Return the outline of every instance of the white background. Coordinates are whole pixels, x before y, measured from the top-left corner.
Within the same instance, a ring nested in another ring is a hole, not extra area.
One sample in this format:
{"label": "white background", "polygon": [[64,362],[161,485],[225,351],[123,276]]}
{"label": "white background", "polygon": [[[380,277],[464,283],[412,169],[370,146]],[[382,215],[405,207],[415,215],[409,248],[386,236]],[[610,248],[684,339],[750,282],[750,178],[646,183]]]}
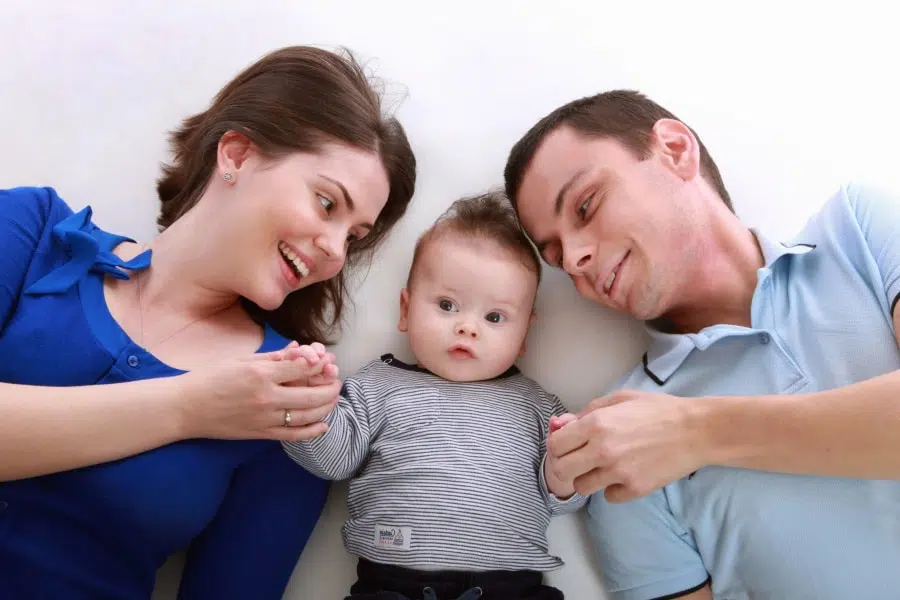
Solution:
{"label": "white background", "polygon": [[[900,45],[890,13],[863,2],[839,3],[832,10],[810,2],[545,2],[537,3],[459,0],[443,3],[412,1],[258,0],[254,2],[114,0],[72,3],[0,0],[0,186],[51,185],[76,209],[91,203],[101,227],[144,239],[153,234],[157,206],[153,188],[160,161],[167,159],[166,133],[184,117],[203,109],[221,85],[264,52],[289,44],[347,45],[384,78],[420,160],[419,182],[414,204],[358,292],[352,327],[336,350],[345,374],[386,350],[409,356],[396,327],[397,301],[416,235],[455,198],[499,183],[508,149],[533,122],[565,101],[616,87],[639,88],[696,129],[720,166],[738,211],[748,225],[759,226],[775,237],[790,238],[844,179],[863,178],[900,186],[898,159],[900,89],[897,72]],[[579,300],[560,273],[549,273],[541,290],[538,318],[522,368],[577,410],[637,361],[646,342],[638,326]],[[353,560],[341,549],[339,527],[345,515],[342,484],[338,486],[291,580],[286,599],[341,598],[353,579]],[[549,578],[573,599],[604,598],[578,515],[556,519],[550,530],[551,548],[569,564]],[[179,564],[177,557],[163,570],[155,600],[173,599]]]}

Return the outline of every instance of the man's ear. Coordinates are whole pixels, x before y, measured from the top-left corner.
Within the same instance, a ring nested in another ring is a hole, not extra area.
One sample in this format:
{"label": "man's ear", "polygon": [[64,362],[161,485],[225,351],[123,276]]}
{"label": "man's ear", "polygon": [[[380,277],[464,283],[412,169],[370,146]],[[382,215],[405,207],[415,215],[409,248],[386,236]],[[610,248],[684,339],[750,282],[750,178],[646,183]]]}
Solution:
{"label": "man's ear", "polygon": [[526,329],[526,334],[518,354],[519,357],[524,356],[526,349],[526,342],[528,334],[532,325],[536,319],[536,312],[532,311],[530,316],[528,325]]}
{"label": "man's ear", "polygon": [[402,332],[408,332],[408,326],[409,298],[409,292],[407,288],[402,288],[400,295],[400,318],[398,324],[398,330]]}
{"label": "man's ear", "polygon": [[665,165],[683,180],[688,181],[698,176],[700,172],[700,155],[699,142],[691,130],[683,123],[675,119],[664,118],[657,121],[653,127],[653,136],[655,145]]}

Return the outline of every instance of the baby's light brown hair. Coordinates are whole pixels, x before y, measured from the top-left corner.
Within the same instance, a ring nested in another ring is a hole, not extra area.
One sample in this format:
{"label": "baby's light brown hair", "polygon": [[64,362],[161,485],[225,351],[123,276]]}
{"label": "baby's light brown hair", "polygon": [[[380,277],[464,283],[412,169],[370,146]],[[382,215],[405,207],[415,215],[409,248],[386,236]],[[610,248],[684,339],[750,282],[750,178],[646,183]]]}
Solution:
{"label": "baby's light brown hair", "polygon": [[417,265],[425,248],[445,235],[451,235],[496,243],[504,250],[509,252],[527,269],[535,275],[539,284],[541,277],[541,262],[536,250],[520,227],[514,209],[502,190],[494,189],[478,195],[464,197],[454,201],[448,209],[417,240],[407,282],[407,289],[411,286]]}

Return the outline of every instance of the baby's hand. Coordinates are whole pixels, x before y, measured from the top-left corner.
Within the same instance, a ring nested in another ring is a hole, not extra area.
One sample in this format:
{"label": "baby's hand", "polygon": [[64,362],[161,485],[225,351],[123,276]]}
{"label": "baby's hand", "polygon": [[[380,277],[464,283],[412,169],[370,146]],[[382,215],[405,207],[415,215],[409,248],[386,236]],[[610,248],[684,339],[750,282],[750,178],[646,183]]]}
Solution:
{"label": "baby's hand", "polygon": [[[561,479],[556,473],[555,466],[558,458],[548,450],[545,460],[544,469],[544,475],[549,490],[559,499],[566,499],[572,496],[575,492],[573,482]],[[550,436],[578,418],[569,412],[559,416],[552,416],[549,421],[548,428]]]}
{"label": "baby's hand", "polygon": [[574,421],[577,419],[576,415],[570,413],[566,413],[560,416],[552,416],[549,422],[549,433],[551,434],[560,429],[569,423]]}
{"label": "baby's hand", "polygon": [[336,360],[334,355],[326,351],[325,346],[318,342],[308,345],[298,345],[293,341],[289,347],[295,347],[298,354],[305,359],[310,366],[314,367],[308,380],[307,384],[311,386],[326,385],[330,384],[338,378],[339,370],[336,364]]}

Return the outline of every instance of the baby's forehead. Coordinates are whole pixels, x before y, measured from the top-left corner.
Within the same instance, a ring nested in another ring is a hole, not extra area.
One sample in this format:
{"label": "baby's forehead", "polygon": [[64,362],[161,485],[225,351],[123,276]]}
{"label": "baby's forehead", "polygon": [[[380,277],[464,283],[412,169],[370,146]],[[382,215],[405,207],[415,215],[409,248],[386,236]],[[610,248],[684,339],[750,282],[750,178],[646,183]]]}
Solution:
{"label": "baby's forehead", "polygon": [[537,284],[537,275],[525,266],[524,261],[511,250],[496,241],[474,236],[456,235],[449,237],[442,236],[428,241],[428,247],[423,248],[414,267],[414,278],[421,278],[435,285],[451,286],[461,291],[465,289],[475,292],[491,293],[508,297],[510,300],[533,295]]}
{"label": "baby's forehead", "polygon": [[449,230],[436,232],[431,238],[426,241],[419,258],[423,262],[435,263],[448,262],[452,263],[465,261],[478,262],[485,260],[491,261],[495,266],[500,264],[517,265],[522,262],[513,250],[504,246],[502,242],[482,235],[475,235]]}

